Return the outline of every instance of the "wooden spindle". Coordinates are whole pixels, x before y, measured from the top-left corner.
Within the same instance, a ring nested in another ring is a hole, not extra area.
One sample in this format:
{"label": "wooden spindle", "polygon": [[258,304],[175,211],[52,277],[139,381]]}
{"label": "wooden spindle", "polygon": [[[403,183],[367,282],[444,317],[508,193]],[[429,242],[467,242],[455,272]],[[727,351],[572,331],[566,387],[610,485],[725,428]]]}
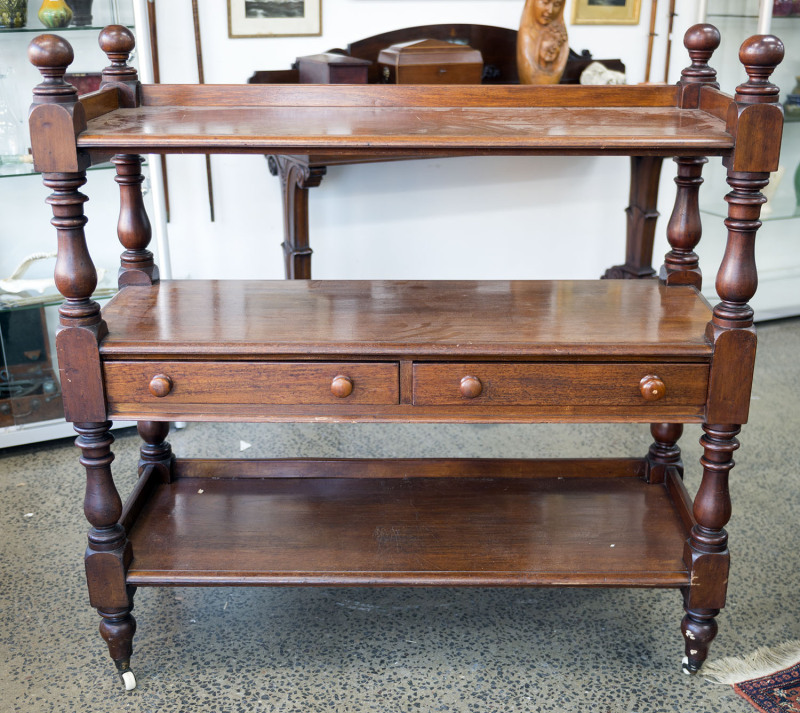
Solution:
{"label": "wooden spindle", "polygon": [[702,286],[702,275],[697,254],[693,251],[701,239],[702,226],[699,208],[699,189],[703,181],[701,175],[703,166],[708,160],[703,157],[675,157],[678,168],[678,174],[675,179],[677,190],[674,206],[667,228],[667,235],[671,248],[666,257],[659,277],[667,285],[686,284],[693,285],[699,290]]}
{"label": "wooden spindle", "polygon": [[126,249],[121,256],[121,264],[118,275],[119,288],[129,285],[151,285],[159,281],[159,271],[154,261],[152,252],[147,249],[152,237],[151,226],[145,209],[142,192],[143,177],[141,169],[143,158],[138,155],[120,154],[113,157],[112,161],[116,167],[116,181],[120,187],[120,211],[117,229],[119,240]]}

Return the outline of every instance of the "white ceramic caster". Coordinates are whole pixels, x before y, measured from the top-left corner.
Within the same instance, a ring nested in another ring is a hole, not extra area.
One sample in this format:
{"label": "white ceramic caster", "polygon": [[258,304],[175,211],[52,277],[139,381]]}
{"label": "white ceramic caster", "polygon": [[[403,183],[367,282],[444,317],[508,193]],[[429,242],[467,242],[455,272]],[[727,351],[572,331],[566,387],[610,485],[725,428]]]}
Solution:
{"label": "white ceramic caster", "polygon": [[131,670],[126,670],[120,674],[126,691],[133,691],[136,687],[136,680],[134,675]]}
{"label": "white ceramic caster", "polygon": [[689,675],[694,675],[698,672],[693,670],[689,667],[689,660],[687,656],[684,656],[682,660],[682,670],[684,674]]}

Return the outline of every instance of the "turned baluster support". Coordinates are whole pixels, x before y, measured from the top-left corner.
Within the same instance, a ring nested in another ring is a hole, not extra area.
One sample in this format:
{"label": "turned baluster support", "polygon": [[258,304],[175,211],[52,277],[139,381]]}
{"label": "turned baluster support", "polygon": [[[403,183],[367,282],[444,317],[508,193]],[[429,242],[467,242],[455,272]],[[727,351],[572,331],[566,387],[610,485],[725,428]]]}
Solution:
{"label": "turned baluster support", "polygon": [[152,466],[159,470],[162,482],[171,482],[172,465],[175,459],[170,445],[166,440],[169,430],[169,422],[147,421],[140,421],[137,425],[138,433],[144,442],[140,449],[139,474],[142,475],[146,466]]}
{"label": "turned baluster support", "polygon": [[684,470],[681,458],[681,449],[676,445],[683,432],[683,424],[655,423],[650,428],[652,436],[654,440],[645,459],[646,465],[646,471],[645,478],[647,482],[652,484],[665,482],[667,472],[670,468],[674,469],[682,479]]}
{"label": "turned baluster support", "polygon": [[131,613],[133,606],[133,590],[125,584],[126,571],[132,559],[132,552],[123,527],[119,522],[122,512],[122,502],[113,481],[111,467],[114,457],[110,447],[114,440],[110,432],[111,422],[76,423],[74,427],[79,435],[75,442],[82,452],[80,462],[85,467],[87,476],[84,504],[84,513],[91,526],[88,535],[88,545],[85,556],[85,565],[91,606],[96,608],[101,617],[100,632],[120,673],[130,675],[130,660],[136,623]]}
{"label": "turned baluster support", "polygon": [[701,177],[703,166],[708,160],[703,157],[679,157],[674,159],[678,166],[678,174],[675,179],[677,189],[674,207],[667,228],[667,236],[671,249],[666,255],[660,274],[661,281],[668,285],[685,284],[692,285],[699,290],[702,286],[702,275],[697,254],[693,251],[701,239],[702,226],[699,208],[699,189],[703,181]]}
{"label": "turned baluster support", "polygon": [[729,567],[728,536],[724,528],[731,516],[731,501],[728,484],[730,470],[734,467],[733,452],[740,446],[736,436],[741,429],[738,425],[703,425],[704,434],[700,440],[705,452],[701,458],[703,477],[694,501],[693,512],[696,521],[685,547],[684,560],[689,564],[693,584],[685,589],[685,615],[682,624],[686,653],[684,668],[690,673],[696,672],[708,655],[708,648],[716,633],[717,627],[714,618],[725,603]]}
{"label": "turned baluster support", "polygon": [[125,249],[121,256],[121,264],[118,275],[119,288],[129,285],[150,285],[159,281],[159,270],[155,264],[152,252],[147,249],[152,237],[151,226],[144,205],[142,190],[144,179],[141,169],[143,158],[138,155],[119,154],[113,157],[112,161],[115,165],[117,174],[114,180],[120,185],[120,211],[118,223],[118,237]]}

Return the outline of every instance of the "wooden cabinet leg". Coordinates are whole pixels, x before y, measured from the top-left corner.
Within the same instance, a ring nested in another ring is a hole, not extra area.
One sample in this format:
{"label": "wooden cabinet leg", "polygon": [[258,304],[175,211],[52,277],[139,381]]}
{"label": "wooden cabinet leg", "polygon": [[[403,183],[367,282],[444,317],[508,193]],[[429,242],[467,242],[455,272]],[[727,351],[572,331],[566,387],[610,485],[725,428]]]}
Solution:
{"label": "wooden cabinet leg", "polygon": [[703,468],[703,477],[694,501],[693,513],[696,522],[685,547],[684,560],[689,568],[691,583],[684,591],[686,613],[682,626],[686,648],[685,670],[691,673],[698,671],[707,656],[709,645],[716,634],[717,627],[714,618],[725,604],[729,568],[728,535],[724,528],[731,515],[731,503],[728,486],[728,475],[734,464],[732,454],[740,445],[735,437],[740,431],[739,425],[704,425],[701,441],[704,451],[701,461]]}
{"label": "wooden cabinet leg", "polygon": [[681,478],[683,477],[683,466],[680,448],[677,443],[683,432],[683,424],[656,423],[651,425],[650,430],[654,440],[646,457],[646,479],[648,483],[663,483],[668,469],[673,468],[677,471]]}
{"label": "wooden cabinet leg", "polygon": [[659,216],[657,202],[661,168],[663,159],[655,156],[631,156],[630,204],[627,209],[626,248],[626,263],[609,268],[603,275],[603,279],[638,279],[654,277],[656,273],[652,266],[653,245],[656,223]]}
{"label": "wooden cabinet leg", "polygon": [[282,245],[285,259],[285,273],[287,279],[311,279],[311,259],[312,251],[310,247],[308,205],[308,189],[319,186],[327,170],[325,166],[310,166],[307,162],[307,157],[281,156],[267,156],[270,173],[279,177],[281,182],[283,214],[284,218],[284,241]]}
{"label": "wooden cabinet leg", "polygon": [[90,601],[102,618],[100,631],[109,648],[109,652],[125,682],[127,689],[136,685],[132,675],[125,676],[130,670],[130,659],[132,651],[132,641],[136,626],[131,613],[133,605],[133,589],[126,585],[126,571],[132,559],[131,546],[119,521],[122,513],[122,502],[114,484],[110,467],[114,457],[110,449],[114,439],[109,430],[112,422],[74,424],[79,435],[75,443],[82,450],[81,462],[87,473],[84,512],[91,526],[88,535],[88,545],[85,555],[85,564]]}

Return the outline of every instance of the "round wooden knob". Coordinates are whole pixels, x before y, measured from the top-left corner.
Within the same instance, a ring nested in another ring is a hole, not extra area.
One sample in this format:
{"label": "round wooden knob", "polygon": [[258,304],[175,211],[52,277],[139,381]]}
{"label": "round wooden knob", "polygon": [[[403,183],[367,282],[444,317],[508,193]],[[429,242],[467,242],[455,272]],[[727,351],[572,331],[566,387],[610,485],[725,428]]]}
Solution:
{"label": "round wooden knob", "polygon": [[460,384],[460,390],[463,397],[471,399],[478,397],[482,393],[483,385],[478,377],[467,375],[462,378]]}
{"label": "round wooden knob", "polygon": [[342,375],[338,375],[332,380],[331,387],[331,393],[338,398],[346,398],[352,393],[354,385],[352,378]]}
{"label": "round wooden knob", "polygon": [[643,398],[648,401],[655,401],[664,397],[666,393],[666,388],[664,383],[657,375],[647,375],[640,380],[640,391]]}
{"label": "round wooden knob", "polygon": [[173,385],[172,379],[168,376],[163,374],[156,374],[151,380],[149,386],[149,390],[152,395],[159,398],[167,396],[171,392]]}

